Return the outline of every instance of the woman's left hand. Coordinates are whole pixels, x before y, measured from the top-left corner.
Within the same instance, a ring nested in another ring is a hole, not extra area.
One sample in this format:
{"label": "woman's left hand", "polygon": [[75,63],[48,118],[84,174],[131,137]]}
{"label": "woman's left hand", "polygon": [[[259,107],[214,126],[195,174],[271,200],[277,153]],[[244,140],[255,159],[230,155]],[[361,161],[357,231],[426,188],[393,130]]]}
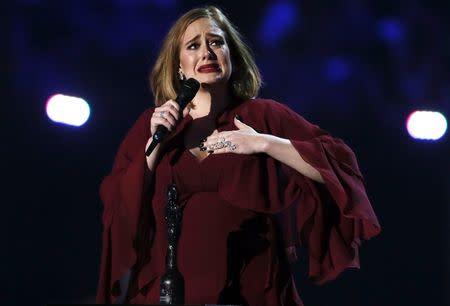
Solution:
{"label": "woman's left hand", "polygon": [[209,153],[214,154],[228,153],[247,154],[263,153],[264,143],[264,139],[263,135],[257,132],[251,127],[245,124],[235,117],[233,122],[238,129],[237,130],[214,133],[207,138],[203,145]]}

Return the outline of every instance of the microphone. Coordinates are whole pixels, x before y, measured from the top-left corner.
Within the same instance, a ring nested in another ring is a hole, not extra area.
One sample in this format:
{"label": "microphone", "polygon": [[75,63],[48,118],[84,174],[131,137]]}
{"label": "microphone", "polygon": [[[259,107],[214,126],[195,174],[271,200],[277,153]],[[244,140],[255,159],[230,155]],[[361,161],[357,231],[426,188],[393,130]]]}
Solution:
{"label": "microphone", "polygon": [[[199,89],[200,85],[198,81],[193,78],[191,78],[183,82],[182,86],[175,100],[180,107],[180,113],[182,113],[184,109],[187,105],[194,97]],[[164,138],[167,134],[168,130],[165,126],[159,124],[153,136],[153,140],[145,152],[146,156],[149,156],[153,150]]]}

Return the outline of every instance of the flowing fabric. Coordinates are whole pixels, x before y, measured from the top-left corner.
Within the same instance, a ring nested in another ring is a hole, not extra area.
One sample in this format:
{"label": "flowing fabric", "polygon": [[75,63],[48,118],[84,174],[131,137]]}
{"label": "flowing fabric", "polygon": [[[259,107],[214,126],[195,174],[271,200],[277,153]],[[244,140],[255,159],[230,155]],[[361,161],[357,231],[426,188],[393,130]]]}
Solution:
{"label": "flowing fabric", "polygon": [[296,260],[295,248],[300,246],[306,250],[309,258],[309,275],[317,284],[335,279],[345,268],[359,268],[358,250],[362,242],[380,233],[380,226],[365,191],[363,178],[352,150],[341,140],[333,137],[282,104],[271,100],[253,99],[242,103],[232,105],[215,119],[218,131],[235,130],[233,120],[235,115],[240,115],[244,122],[259,132],[289,139],[302,158],[320,172],[326,184],[316,183],[295,170],[264,154],[244,155],[231,153],[211,155],[200,162],[183,146],[183,134],[194,119],[187,115],[172,134],[168,145],[162,153],[154,174],[148,173],[144,152],[149,136],[149,124],[153,109],[146,110],[138,119],[121,144],[111,172],[103,181],[100,192],[104,205],[102,253],[97,303],[114,303],[125,297],[129,303],[158,303],[159,279],[164,272],[164,261],[167,244],[163,217],[168,183],[175,182],[180,190],[180,205],[184,206],[181,237],[179,243],[179,266],[186,280],[186,303],[223,303],[238,302],[244,305],[302,305],[295,288],[288,261]]}

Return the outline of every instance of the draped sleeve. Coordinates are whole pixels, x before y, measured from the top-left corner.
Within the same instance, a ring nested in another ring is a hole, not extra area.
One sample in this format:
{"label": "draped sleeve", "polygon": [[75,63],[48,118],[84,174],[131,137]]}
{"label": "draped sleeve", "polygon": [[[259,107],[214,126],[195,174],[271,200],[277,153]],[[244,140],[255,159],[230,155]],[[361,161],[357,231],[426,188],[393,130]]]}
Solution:
{"label": "draped sleeve", "polygon": [[359,268],[359,260],[358,251],[362,241],[369,239],[380,232],[380,226],[366,192],[363,178],[354,153],[341,139],[335,138],[287,107],[275,101],[257,99],[236,110],[246,123],[261,133],[266,133],[288,139],[303,159],[320,172],[325,182],[321,184],[307,178],[292,168],[264,155],[255,157],[245,156],[239,169],[227,166],[225,177],[232,177],[223,182],[221,194],[230,204],[249,209],[275,215],[279,221],[288,255],[292,260],[296,260],[295,247],[300,246],[306,250],[309,257],[309,276],[319,284],[334,279],[347,268]]}
{"label": "draped sleeve", "polygon": [[[96,303],[115,303],[117,298],[123,293],[123,278],[129,276],[131,269],[137,262],[136,244],[142,247],[142,243],[137,242],[137,230],[143,207],[142,203],[149,202],[150,193],[146,189],[149,175],[146,171],[145,146],[150,135],[149,126],[153,109],[148,109],[140,116],[126,135],[119,148],[110,174],[104,178],[100,188],[100,196],[104,206],[103,215],[102,253],[101,259],[99,280]],[[144,236],[149,237],[150,233],[146,231]]]}

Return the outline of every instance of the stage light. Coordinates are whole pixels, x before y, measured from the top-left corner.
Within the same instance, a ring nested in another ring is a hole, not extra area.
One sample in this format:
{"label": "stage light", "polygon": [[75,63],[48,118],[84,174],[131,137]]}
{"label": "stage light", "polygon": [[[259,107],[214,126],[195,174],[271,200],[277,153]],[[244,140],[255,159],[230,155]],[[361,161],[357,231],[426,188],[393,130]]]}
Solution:
{"label": "stage light", "polygon": [[438,112],[432,111],[415,111],[408,116],[406,125],[408,132],[412,138],[422,140],[437,140],[443,137],[446,132],[447,128],[447,121],[444,115]]}
{"label": "stage light", "polygon": [[405,28],[403,24],[399,19],[395,18],[388,18],[381,20],[377,23],[377,27],[376,31],[379,38],[387,43],[392,44],[403,41],[405,37]]}
{"label": "stage light", "polygon": [[299,7],[293,3],[288,1],[279,1],[269,6],[266,10],[263,20],[262,24],[260,27],[259,38],[263,44],[273,44],[277,42],[282,39],[286,32],[290,29],[296,25],[299,17]]}
{"label": "stage light", "polygon": [[73,126],[80,126],[84,124],[88,119],[90,115],[90,108],[87,102],[81,98],[59,94],[56,94],[49,98],[46,105],[46,111],[47,115],[51,120],[55,122]]}
{"label": "stage light", "polygon": [[324,64],[323,68],[323,72],[326,78],[330,81],[341,81],[346,79],[350,76],[351,72],[351,67],[347,59],[340,57],[335,56],[337,57],[332,57],[327,60]]}

